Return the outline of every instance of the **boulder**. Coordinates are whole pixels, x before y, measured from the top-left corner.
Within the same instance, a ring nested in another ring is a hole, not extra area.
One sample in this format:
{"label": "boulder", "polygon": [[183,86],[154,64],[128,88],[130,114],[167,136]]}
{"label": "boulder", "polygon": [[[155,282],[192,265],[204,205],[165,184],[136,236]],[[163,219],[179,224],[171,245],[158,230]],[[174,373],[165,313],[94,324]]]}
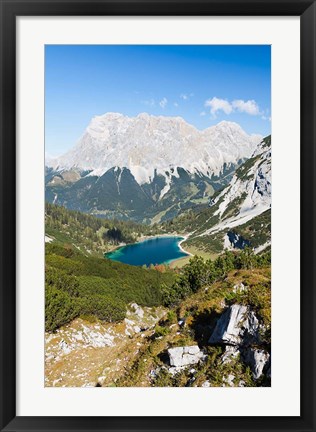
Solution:
{"label": "boulder", "polygon": [[183,371],[184,369],[185,371],[185,366],[177,367],[172,366],[172,367],[169,368],[168,371],[172,376],[174,376]]}
{"label": "boulder", "polygon": [[225,351],[221,358],[223,364],[227,364],[231,362],[232,360],[237,358],[240,353],[240,352],[236,346],[226,346],[225,349]]}
{"label": "boulder", "polygon": [[144,314],[144,312],[142,308],[136,303],[131,303],[130,307],[134,310],[134,312],[139,318],[143,318]]}
{"label": "boulder", "polygon": [[239,284],[235,284],[233,288],[233,292],[236,293],[241,293],[245,291],[247,291],[247,289],[243,283],[241,281]]}
{"label": "boulder", "polygon": [[270,357],[269,353],[263,350],[259,349],[250,348],[245,351],[243,356],[244,358],[244,362],[248,365],[249,365],[253,374],[253,378],[256,380],[260,378],[266,365],[268,366],[268,364]]}
{"label": "boulder", "polygon": [[172,348],[168,349],[169,360],[171,366],[180,367],[195,364],[199,362],[204,356],[203,352],[199,348],[196,344],[193,346],[189,346]]}
{"label": "boulder", "polygon": [[258,342],[259,336],[259,324],[258,320],[253,312],[249,310],[246,306],[235,304],[230,307],[221,315],[209,340],[209,343],[214,344],[218,343],[232,345],[247,345]]}
{"label": "boulder", "polygon": [[234,382],[235,376],[233,374],[229,374],[228,376],[223,378],[223,384],[224,388],[227,384],[230,387],[234,387]]}

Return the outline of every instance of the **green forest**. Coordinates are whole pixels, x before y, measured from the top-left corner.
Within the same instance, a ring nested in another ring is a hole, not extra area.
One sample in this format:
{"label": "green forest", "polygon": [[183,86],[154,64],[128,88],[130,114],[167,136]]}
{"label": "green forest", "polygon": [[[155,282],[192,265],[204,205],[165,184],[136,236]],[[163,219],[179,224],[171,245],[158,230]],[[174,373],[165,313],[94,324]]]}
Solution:
{"label": "green forest", "polygon": [[86,254],[87,253],[101,257],[106,252],[112,249],[119,244],[124,243],[126,244],[135,242],[140,236],[155,235],[161,231],[157,225],[151,226],[138,224],[131,221],[111,220],[99,218],[94,216],[77,211],[69,210],[64,207],[55,205],[47,202],[45,206],[45,229],[46,235],[50,237],[60,244],[75,244],[77,248]]}
{"label": "green forest", "polygon": [[[224,279],[229,272],[234,269],[248,269],[270,266],[270,253],[255,255],[247,248],[239,252],[226,252],[212,261],[195,256],[180,270],[172,270],[166,266],[160,266],[149,268],[143,268],[124,264],[95,256],[87,256],[67,241],[76,236],[76,230],[89,233],[88,239],[92,237],[94,230],[99,231],[101,227],[107,226],[106,231],[113,242],[117,242],[117,229],[126,240],[128,233],[132,234],[138,226],[134,224],[128,224],[122,223],[114,228],[109,226],[109,222],[75,212],[60,208],[55,209],[53,205],[48,205],[47,218],[48,226],[57,225],[58,218],[67,239],[65,243],[61,241],[46,244],[46,265],[45,269],[46,287],[45,327],[47,331],[54,331],[79,316],[113,322],[122,320],[125,316],[127,303],[134,302],[144,306],[158,306],[175,307],[182,300],[205,286]],[[85,238],[82,233],[77,235],[82,243]]]}

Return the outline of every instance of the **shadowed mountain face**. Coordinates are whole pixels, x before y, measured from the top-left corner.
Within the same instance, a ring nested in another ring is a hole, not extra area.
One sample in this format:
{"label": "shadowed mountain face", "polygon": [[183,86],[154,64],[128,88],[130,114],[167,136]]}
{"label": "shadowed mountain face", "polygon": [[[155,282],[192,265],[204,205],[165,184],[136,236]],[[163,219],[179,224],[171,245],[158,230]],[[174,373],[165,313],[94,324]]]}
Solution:
{"label": "shadowed mountain face", "polygon": [[180,118],[158,117],[141,114],[132,119],[119,114],[109,113],[105,115],[94,118],[75,147],[58,159],[47,161],[49,166],[46,171],[46,199],[57,204],[106,217],[114,217],[145,222],[159,222],[173,218],[184,210],[197,205],[208,205],[213,194],[230,182],[237,167],[250,157],[261,140],[260,136],[246,134],[236,123],[224,122],[200,132]]}
{"label": "shadowed mountain face", "polygon": [[[167,185],[168,189],[166,193],[166,178],[156,172],[151,182],[142,184],[137,182],[129,169],[116,167],[110,169],[100,177],[89,175],[84,176],[78,171],[73,171],[74,181],[65,180],[64,172],[47,169],[46,178],[46,200],[65,207],[95,214],[102,217],[115,217],[121,219],[130,219],[147,223],[164,221],[173,218],[185,210],[198,204],[207,206],[214,192],[226,185],[232,177],[237,165],[232,165],[227,168],[225,167],[222,175],[209,178],[201,174],[192,174],[179,167],[177,177],[169,176]],[[73,172],[67,170],[67,175]]]}

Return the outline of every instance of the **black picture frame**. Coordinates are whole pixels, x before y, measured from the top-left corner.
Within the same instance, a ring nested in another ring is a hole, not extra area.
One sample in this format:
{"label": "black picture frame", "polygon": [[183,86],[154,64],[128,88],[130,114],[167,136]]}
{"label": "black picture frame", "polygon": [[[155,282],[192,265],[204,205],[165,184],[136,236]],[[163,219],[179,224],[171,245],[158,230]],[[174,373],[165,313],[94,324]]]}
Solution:
{"label": "black picture frame", "polygon": [[[0,63],[1,81],[0,100],[1,104],[0,187],[0,276],[1,280],[0,301],[1,344],[0,367],[0,431],[138,431],[174,431],[179,430],[218,431],[315,431],[315,374],[315,277],[315,193],[316,185],[315,178],[316,154],[315,150],[316,76],[316,6],[314,1],[294,0],[197,0],[159,0],[151,1],[117,0],[77,0],[0,0],[0,26],[1,36]],[[102,417],[20,417],[16,415],[16,228],[16,81],[16,16],[109,16],[116,15],[145,16],[155,15],[196,16],[299,16],[301,25],[301,205],[301,289],[301,415],[296,417]]]}

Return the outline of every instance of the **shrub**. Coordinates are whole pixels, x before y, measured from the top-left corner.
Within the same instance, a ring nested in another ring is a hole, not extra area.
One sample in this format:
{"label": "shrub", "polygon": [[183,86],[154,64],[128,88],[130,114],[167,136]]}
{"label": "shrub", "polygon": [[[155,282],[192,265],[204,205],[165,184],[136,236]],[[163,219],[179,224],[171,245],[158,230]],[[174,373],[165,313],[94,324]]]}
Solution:
{"label": "shrub", "polygon": [[79,315],[79,307],[75,300],[70,297],[68,293],[62,291],[57,289],[50,286],[46,286],[45,299],[45,331],[54,331],[61,326],[67,324]]}
{"label": "shrub", "polygon": [[177,323],[177,314],[172,310],[170,310],[167,314],[167,321],[169,325],[176,323]]}
{"label": "shrub", "polygon": [[110,322],[115,322],[124,319],[126,311],[125,303],[117,299],[113,299],[109,297],[97,295],[93,295],[95,296],[91,296],[78,299],[78,303],[80,308],[80,314],[85,315],[95,315],[98,319]]}
{"label": "shrub", "polygon": [[164,336],[170,333],[170,329],[168,327],[164,327],[157,325],[155,329],[155,332],[154,337],[159,337]]}
{"label": "shrub", "polygon": [[79,289],[79,284],[78,279],[74,276],[68,275],[64,272],[58,269],[50,267],[45,268],[45,281],[48,286],[52,286],[59,290],[67,292],[70,296],[77,297],[79,294],[78,287]]}

